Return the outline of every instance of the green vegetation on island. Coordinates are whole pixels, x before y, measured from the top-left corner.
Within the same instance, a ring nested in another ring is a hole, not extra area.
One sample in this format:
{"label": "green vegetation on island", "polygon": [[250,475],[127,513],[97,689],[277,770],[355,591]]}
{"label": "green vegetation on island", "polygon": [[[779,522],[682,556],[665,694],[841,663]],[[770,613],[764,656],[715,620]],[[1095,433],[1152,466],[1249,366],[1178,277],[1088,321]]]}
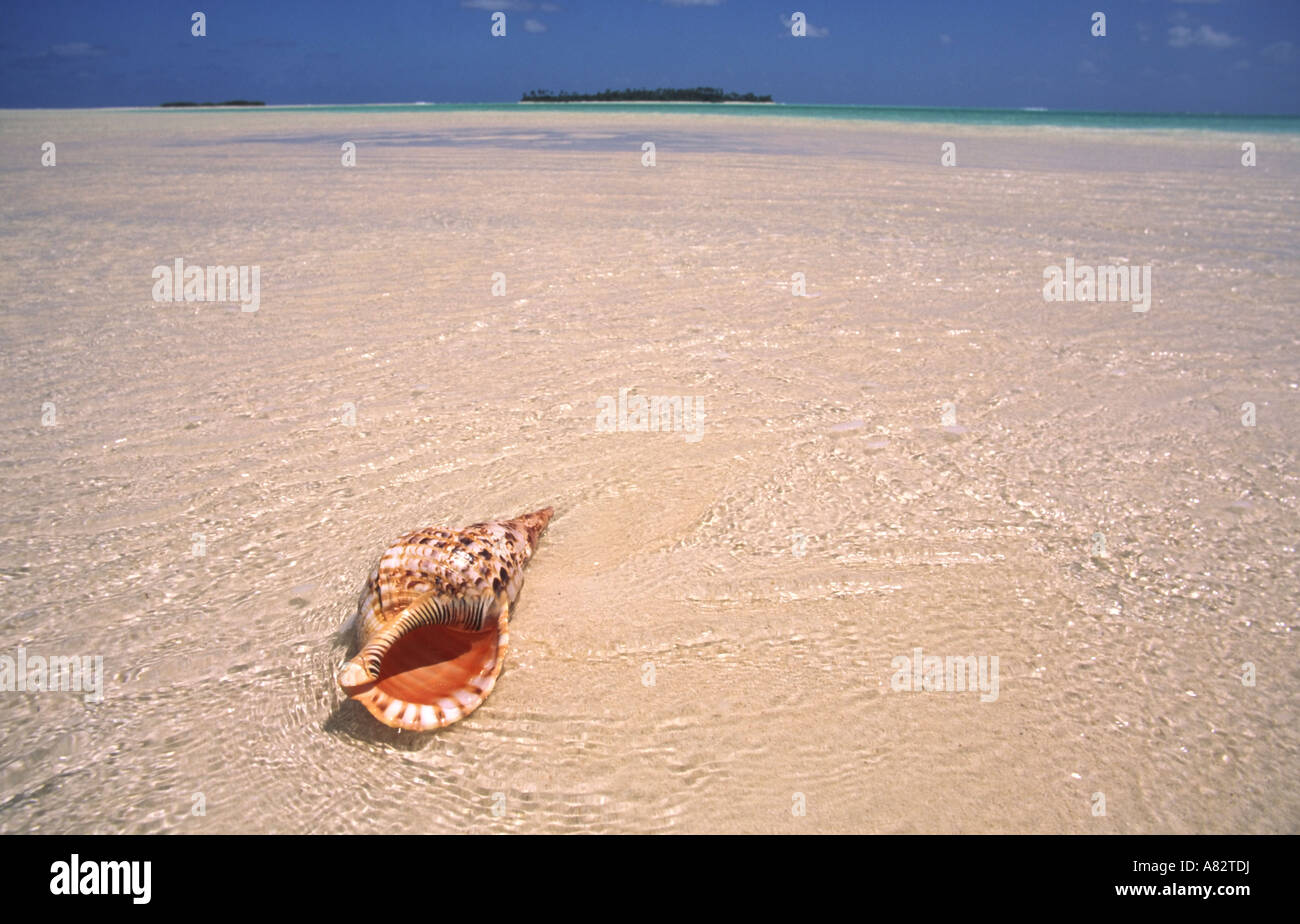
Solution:
{"label": "green vegetation on island", "polygon": [[263,106],[266,104],[262,101],[253,101],[240,99],[221,102],[197,102],[187,101],[165,102],[159,105],[164,108],[189,107],[243,106]]}
{"label": "green vegetation on island", "polygon": [[773,101],[771,95],[764,95],[728,93],[719,88],[707,87],[696,87],[683,89],[673,88],[613,90],[609,89],[596,93],[574,93],[566,91],[555,93],[545,89],[528,91],[522,95],[521,102],[702,102],[713,103],[730,102],[769,103]]}

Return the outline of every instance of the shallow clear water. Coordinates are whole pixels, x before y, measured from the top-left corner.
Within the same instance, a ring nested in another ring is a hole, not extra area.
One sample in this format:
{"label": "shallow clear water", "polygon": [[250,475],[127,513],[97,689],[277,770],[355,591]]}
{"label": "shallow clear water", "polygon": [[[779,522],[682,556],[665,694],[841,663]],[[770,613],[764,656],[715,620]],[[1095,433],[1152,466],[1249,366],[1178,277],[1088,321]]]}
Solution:
{"label": "shallow clear water", "polygon": [[[406,103],[382,104],[252,107],[235,110],[248,113],[265,112],[349,113],[362,115],[376,113],[420,113],[435,119],[456,113],[498,113],[510,119],[523,107],[542,112],[591,114],[605,117],[611,114],[735,116],[766,120],[781,118],[986,126],[1089,128],[1124,130],[1177,130],[1300,134],[1300,117],[1293,115],[1082,111],[1035,108],[1010,109],[950,107],[905,107],[838,105],[808,105],[783,103],[757,104],[572,102],[566,103]],[[206,108],[176,109],[172,113],[211,113]]]}
{"label": "shallow clear water", "polygon": [[[1300,141],[1271,139],[1250,170],[1220,135],[861,124],[526,112],[440,114],[435,145],[423,114],[320,112],[246,114],[8,113],[0,114],[0,447],[0,654],[102,655],[104,702],[69,693],[0,693],[0,829],[7,831],[1295,831],[1299,824],[1295,651]],[[460,524],[555,505],[513,616],[510,657],[496,691],[472,718],[431,736],[395,733],[340,698],[331,678],[349,643],[338,634],[383,546],[415,526]],[[153,302],[151,270],[175,260],[261,267],[261,307]],[[1043,302],[1043,268],[1065,261],[1153,265],[1152,305]],[[703,434],[599,431],[598,403],[621,390],[702,401]],[[999,659],[998,693],[894,691],[896,658],[925,655]],[[58,141],[58,167],[36,166],[45,139]],[[939,167],[939,144],[952,138],[960,167]],[[642,167],[640,139],[658,141],[656,167]],[[357,167],[340,166],[340,144],[357,141]],[[806,274],[806,298],[790,294],[793,273]]]}

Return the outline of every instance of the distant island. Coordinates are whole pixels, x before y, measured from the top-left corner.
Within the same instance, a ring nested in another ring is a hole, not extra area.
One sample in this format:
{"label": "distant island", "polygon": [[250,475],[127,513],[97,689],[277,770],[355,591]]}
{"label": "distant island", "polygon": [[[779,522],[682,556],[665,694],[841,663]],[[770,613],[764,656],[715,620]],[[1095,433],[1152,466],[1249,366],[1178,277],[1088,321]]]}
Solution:
{"label": "distant island", "polygon": [[565,91],[554,93],[548,90],[535,90],[524,93],[520,102],[696,102],[719,103],[730,102],[773,103],[771,95],[764,95],[728,93],[719,88],[705,87],[683,89],[673,88],[612,90],[608,89],[597,93],[573,93]]}
{"label": "distant island", "polygon": [[159,105],[164,108],[187,107],[243,106],[263,106],[266,104],[262,101],[238,100],[232,100],[221,102],[199,102],[185,101],[165,102]]}

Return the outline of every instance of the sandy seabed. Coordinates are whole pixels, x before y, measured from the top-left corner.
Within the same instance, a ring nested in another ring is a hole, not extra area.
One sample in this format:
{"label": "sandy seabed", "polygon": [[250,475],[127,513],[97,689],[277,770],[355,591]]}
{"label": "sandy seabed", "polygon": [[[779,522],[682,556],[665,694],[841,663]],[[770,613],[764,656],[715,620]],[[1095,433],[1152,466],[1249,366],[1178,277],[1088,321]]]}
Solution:
{"label": "sandy seabed", "polygon": [[[674,831],[837,832],[1295,832],[1300,829],[1297,615],[1297,450],[1300,446],[1300,139],[1283,135],[980,128],[655,113],[556,113],[2,112],[0,129],[0,654],[102,656],[103,702],[69,691],[0,694],[0,829],[7,832]],[[338,634],[383,546],[419,525],[455,525],[556,506],[513,613],[510,656],[496,692],[473,717],[435,734],[397,733],[341,697],[332,677],[351,640]],[[1065,262],[1152,266],[1152,304],[1044,302],[1043,271]],[[154,302],[152,269],[187,262],[260,267],[260,305]],[[704,411],[702,432],[600,432],[597,406],[626,387],[631,395],[692,397]],[[997,692],[897,691],[898,660],[922,656],[998,658]],[[1258,166],[1241,166],[1241,141],[1257,143]],[[56,142],[57,166],[40,166],[42,142]],[[942,142],[956,144],[957,167],[939,165]],[[342,142],[357,144],[356,167],[341,166]]]}

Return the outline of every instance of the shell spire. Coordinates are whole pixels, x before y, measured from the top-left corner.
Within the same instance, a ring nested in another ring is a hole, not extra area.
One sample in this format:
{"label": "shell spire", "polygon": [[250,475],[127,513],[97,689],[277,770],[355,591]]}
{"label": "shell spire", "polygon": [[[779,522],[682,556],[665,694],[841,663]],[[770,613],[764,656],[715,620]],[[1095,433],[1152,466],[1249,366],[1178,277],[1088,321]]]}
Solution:
{"label": "shell spire", "polygon": [[387,725],[419,732],[444,727],[470,714],[490,694],[500,673],[508,647],[510,607],[521,588],[524,569],[554,512],[549,507],[508,520],[473,524],[460,530],[425,528],[402,537],[388,547],[368,579],[358,604],[357,629],[360,652],[342,665],[336,677],[341,689]]}

